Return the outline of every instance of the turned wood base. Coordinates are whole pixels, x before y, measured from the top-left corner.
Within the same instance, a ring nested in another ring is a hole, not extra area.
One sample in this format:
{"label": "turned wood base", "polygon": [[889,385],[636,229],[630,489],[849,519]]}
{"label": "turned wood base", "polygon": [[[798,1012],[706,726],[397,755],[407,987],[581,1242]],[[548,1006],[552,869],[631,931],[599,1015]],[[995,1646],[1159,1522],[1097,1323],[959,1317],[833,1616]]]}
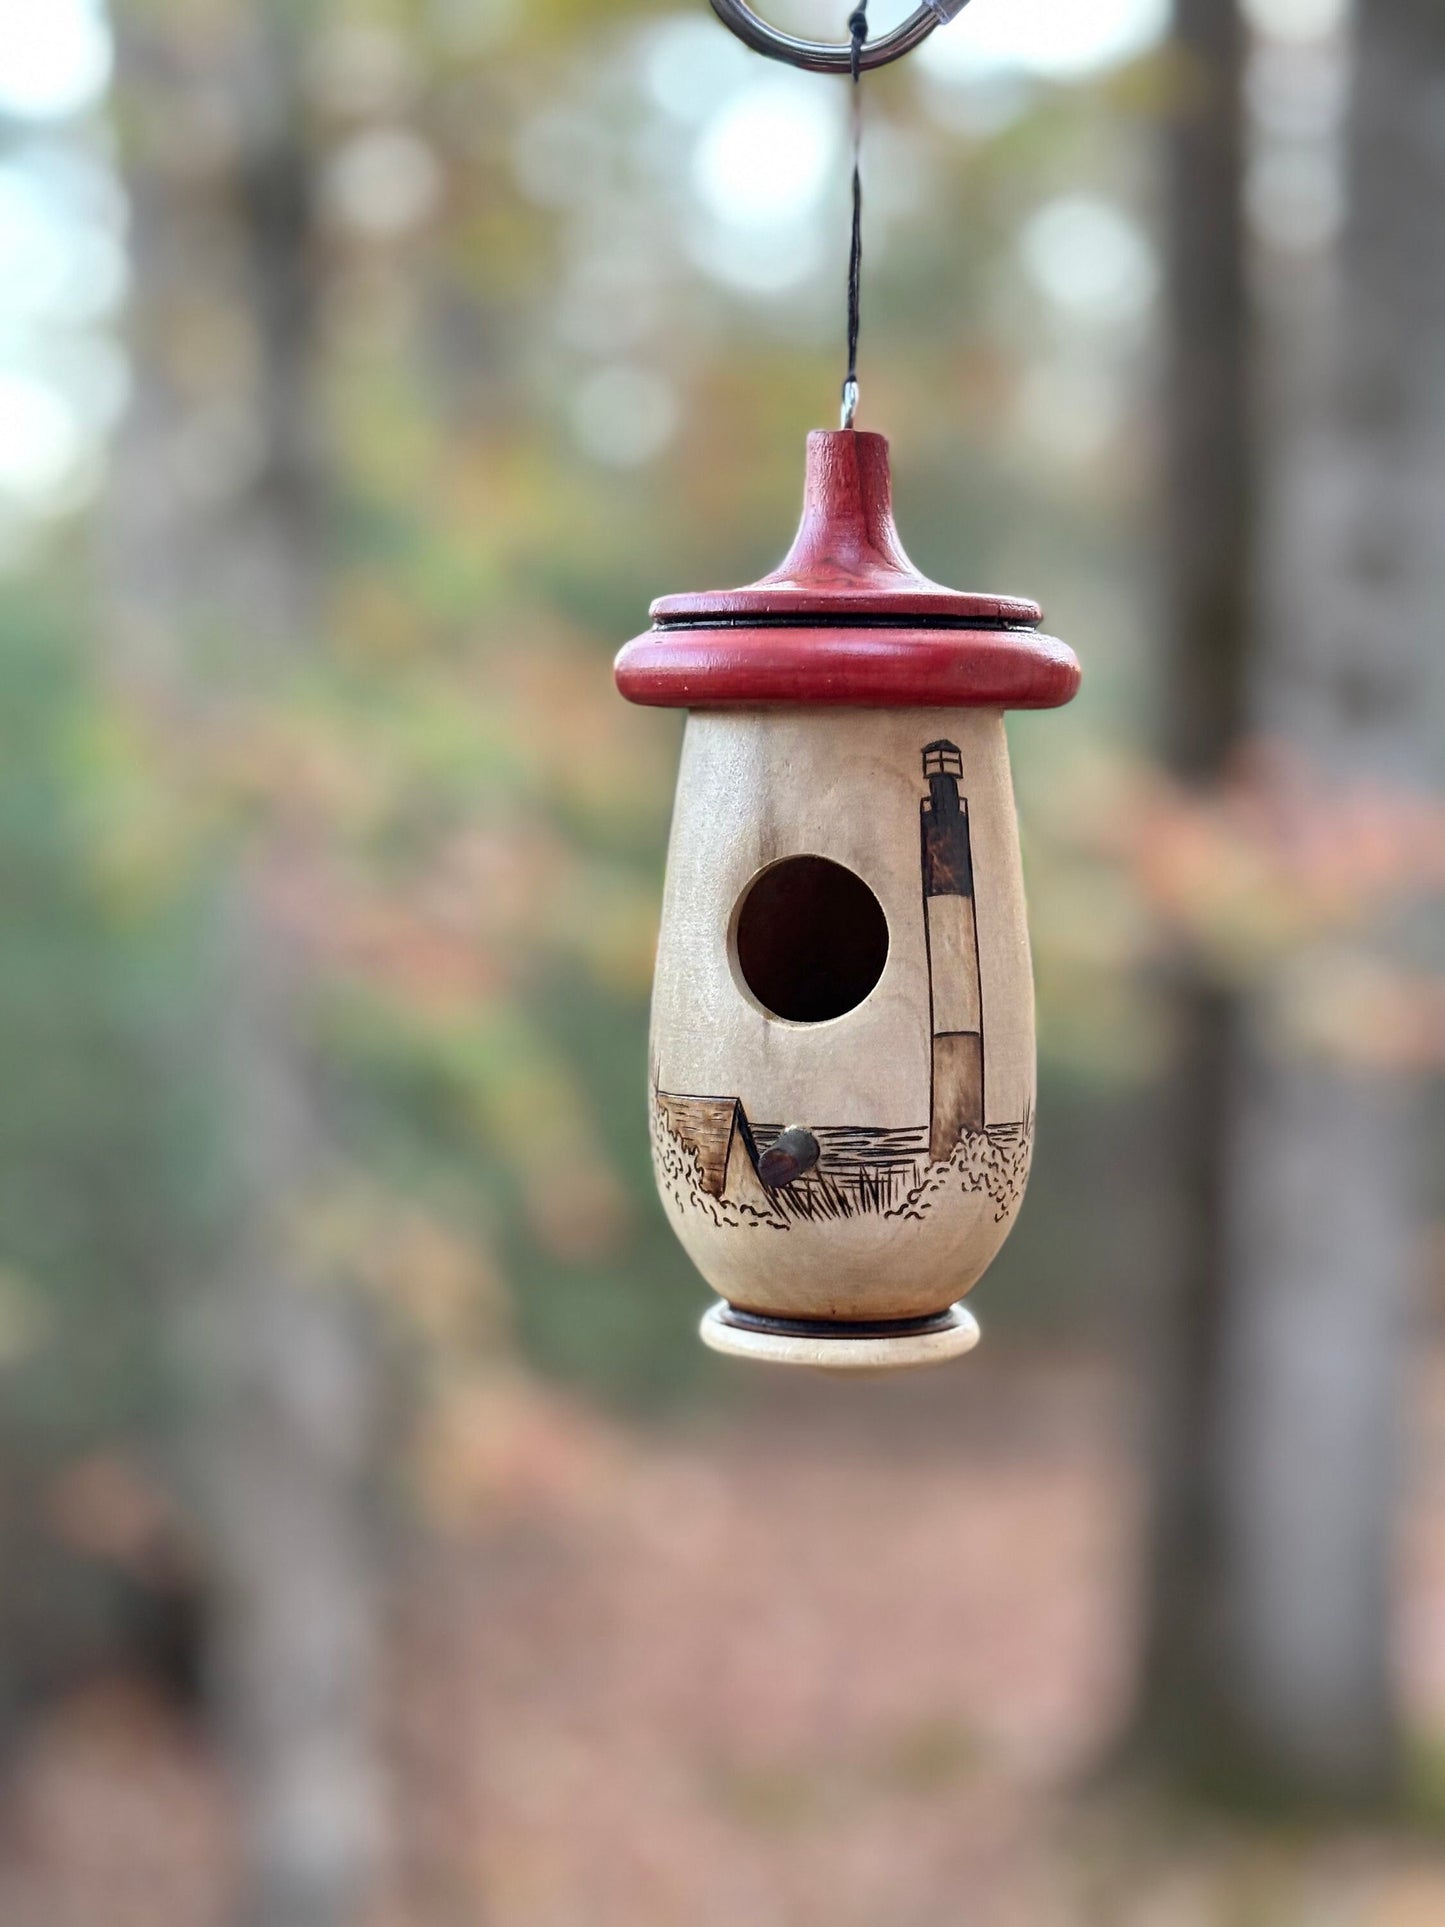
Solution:
{"label": "turned wood base", "polygon": [[961,1302],[932,1317],[887,1321],[822,1321],[781,1318],[743,1311],[719,1301],[702,1317],[700,1335],[710,1349],[731,1356],[834,1372],[878,1373],[942,1363],[971,1351],[982,1336],[977,1321]]}

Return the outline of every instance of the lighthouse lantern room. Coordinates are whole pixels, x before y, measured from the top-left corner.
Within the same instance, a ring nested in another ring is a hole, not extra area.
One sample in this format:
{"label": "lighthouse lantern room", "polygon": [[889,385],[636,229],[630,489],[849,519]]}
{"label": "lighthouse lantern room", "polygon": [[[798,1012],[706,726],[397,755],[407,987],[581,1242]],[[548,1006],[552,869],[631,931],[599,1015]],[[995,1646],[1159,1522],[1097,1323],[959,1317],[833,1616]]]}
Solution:
{"label": "lighthouse lantern room", "polygon": [[1033,1144],[1035,1077],[1032,977],[1003,711],[1065,704],[1079,685],[1073,652],[1037,631],[1042,612],[1025,599],[951,591],[919,574],[893,528],[886,440],[851,428],[810,435],[803,518],[791,551],[775,572],[744,589],[665,597],[653,605],[653,627],[619,653],[616,681],[630,701],[688,709],[669,855],[650,1030],[649,1106],[658,1188],[681,1243],[721,1298],[703,1320],[704,1339],[718,1350],[839,1371],[924,1364],[971,1349],[979,1332],[961,1301],[1002,1245],[1022,1200]]}

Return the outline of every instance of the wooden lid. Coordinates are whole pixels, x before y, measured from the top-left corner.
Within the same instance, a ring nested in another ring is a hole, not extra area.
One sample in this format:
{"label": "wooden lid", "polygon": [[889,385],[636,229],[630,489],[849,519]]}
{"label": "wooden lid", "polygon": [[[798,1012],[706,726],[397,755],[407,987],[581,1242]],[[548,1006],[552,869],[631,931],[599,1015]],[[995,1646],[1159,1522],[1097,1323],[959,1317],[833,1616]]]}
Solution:
{"label": "wooden lid", "polygon": [[904,552],[892,516],[888,442],[879,434],[840,429],[809,434],[803,517],[792,547],[780,568],[746,588],[662,597],[652,605],[653,630],[625,646],[616,660],[617,687],[628,700],[648,705],[681,707],[836,704],[877,707],[1052,707],[1071,700],[1080,682],[1078,662],[1066,645],[1035,633],[1042,611],[1028,599],[953,591],[920,574]]}

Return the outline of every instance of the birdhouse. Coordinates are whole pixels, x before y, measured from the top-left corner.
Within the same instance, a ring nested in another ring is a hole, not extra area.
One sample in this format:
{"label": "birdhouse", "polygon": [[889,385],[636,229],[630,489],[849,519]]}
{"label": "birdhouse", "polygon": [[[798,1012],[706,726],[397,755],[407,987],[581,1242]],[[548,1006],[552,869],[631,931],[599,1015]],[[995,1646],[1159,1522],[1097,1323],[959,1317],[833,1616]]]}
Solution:
{"label": "birdhouse", "polygon": [[843,1370],[924,1364],[971,1349],[979,1331],[961,1301],[999,1250],[1021,1205],[1033,1147],[1035,1087],[1034,994],[1003,711],[1061,705],[1075,695],[1080,669],[1070,649],[1038,633],[1041,610],[1024,599],[950,591],[919,574],[903,551],[892,520],[887,440],[851,429],[810,435],[803,520],[789,555],[775,572],[745,589],[664,597],[652,606],[653,628],[620,651],[616,682],[629,701],[687,709],[656,967],[650,1049],[651,1126],[658,1188],[682,1246],[721,1298],[702,1322],[706,1342],[723,1352]]}

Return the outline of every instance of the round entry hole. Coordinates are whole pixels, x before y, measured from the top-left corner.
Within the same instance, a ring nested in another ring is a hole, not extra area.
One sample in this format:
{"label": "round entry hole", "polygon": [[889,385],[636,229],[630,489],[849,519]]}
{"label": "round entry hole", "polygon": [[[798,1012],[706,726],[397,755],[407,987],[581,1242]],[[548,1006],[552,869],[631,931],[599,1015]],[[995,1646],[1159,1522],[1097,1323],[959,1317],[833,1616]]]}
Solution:
{"label": "round entry hole", "polygon": [[773,864],[754,880],[743,897],[737,915],[735,942],[738,970],[749,991],[769,1013],[791,1022],[816,1023],[839,1017],[860,1005],[880,980],[889,952],[889,927],[878,899],[860,877],[842,865],[817,856],[796,856]]}

